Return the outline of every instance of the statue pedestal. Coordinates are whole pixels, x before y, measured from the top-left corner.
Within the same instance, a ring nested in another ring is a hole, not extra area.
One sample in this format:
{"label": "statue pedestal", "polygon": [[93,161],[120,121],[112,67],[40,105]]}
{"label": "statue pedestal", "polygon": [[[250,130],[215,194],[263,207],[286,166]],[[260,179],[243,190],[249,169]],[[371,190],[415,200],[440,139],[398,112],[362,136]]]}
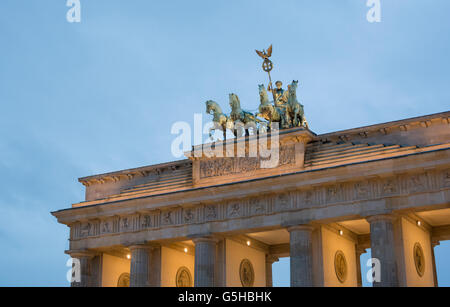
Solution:
{"label": "statue pedestal", "polygon": [[293,173],[303,170],[306,144],[316,139],[316,134],[305,128],[300,127],[277,131],[270,133],[211,143],[194,146],[192,151],[184,153],[186,156],[193,161],[193,181],[195,187],[209,186],[251,180],[289,173]]}

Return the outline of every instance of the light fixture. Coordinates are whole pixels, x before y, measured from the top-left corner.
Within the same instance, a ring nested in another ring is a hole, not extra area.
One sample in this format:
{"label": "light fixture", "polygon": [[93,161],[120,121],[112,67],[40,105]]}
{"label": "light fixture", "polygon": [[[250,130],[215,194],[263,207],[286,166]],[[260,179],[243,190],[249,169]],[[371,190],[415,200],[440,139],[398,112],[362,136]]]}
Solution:
{"label": "light fixture", "polygon": [[188,252],[188,248],[186,246],[184,249],[185,254],[186,253]]}
{"label": "light fixture", "polygon": [[417,226],[421,227],[419,226],[421,226],[421,221],[419,219],[417,222]]}
{"label": "light fixture", "polygon": [[342,237],[344,233],[343,230],[339,230],[340,237],[341,235]]}
{"label": "light fixture", "polygon": [[251,245],[251,242],[249,240],[246,242],[248,247],[249,246]]}
{"label": "light fixture", "polygon": [[127,259],[131,259],[131,255],[129,254],[126,255]]}

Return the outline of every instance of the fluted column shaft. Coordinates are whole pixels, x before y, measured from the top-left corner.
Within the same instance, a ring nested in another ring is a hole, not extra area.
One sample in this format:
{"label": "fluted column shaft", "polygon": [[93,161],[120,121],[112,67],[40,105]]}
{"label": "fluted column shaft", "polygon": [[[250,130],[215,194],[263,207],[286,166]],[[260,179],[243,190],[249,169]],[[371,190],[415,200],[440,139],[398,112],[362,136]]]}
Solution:
{"label": "fluted column shaft", "polygon": [[[73,287],[88,287],[89,281],[89,274],[90,276],[89,269],[89,262],[91,258],[90,256],[82,255],[73,255],[72,258],[78,259],[80,272],[79,273],[80,280],[72,282],[71,285]],[[76,266],[75,269],[77,269]]]}
{"label": "fluted column shaft", "polygon": [[130,287],[146,287],[150,286],[149,278],[150,276],[149,272],[151,253],[151,247],[146,245],[136,245],[134,246],[130,246],[131,255],[130,272]]}
{"label": "fluted column shaft", "polygon": [[194,283],[195,287],[215,287],[216,256],[216,252],[218,240],[214,238],[206,237],[204,238],[197,238],[193,240],[195,244],[195,274]]}
{"label": "fluted column shaft", "polygon": [[100,279],[101,271],[101,256],[87,252],[78,252],[76,253],[71,253],[71,257],[75,260],[73,269],[75,270],[74,275],[75,278],[79,277],[79,280],[75,280],[71,283],[71,287],[101,287],[101,277]]}
{"label": "fluted column shaft", "polygon": [[373,281],[373,287],[395,287],[399,286],[399,278],[397,268],[396,249],[395,244],[394,225],[395,217],[390,215],[378,215],[367,218],[367,220],[370,224],[371,240],[371,252],[372,258],[377,258],[380,262],[380,278],[379,282]]}
{"label": "fluted column shaft", "polygon": [[366,253],[366,250],[367,249],[356,246],[355,251],[356,262],[357,278],[357,285],[358,287],[362,287],[362,280],[361,265],[360,258],[362,254]]}
{"label": "fluted column shaft", "polygon": [[278,257],[277,257],[270,255],[266,255],[266,287],[273,287],[272,268],[273,263],[278,261],[279,260]]}
{"label": "fluted column shaft", "polygon": [[290,265],[291,287],[313,287],[313,280],[312,237],[313,227],[306,225],[302,225],[300,226],[291,227],[287,230],[290,232]]}
{"label": "fluted column shaft", "polygon": [[435,254],[434,248],[435,250],[435,246],[440,245],[439,241],[432,241],[431,244],[432,262],[433,268],[434,286],[437,287],[438,287],[437,271],[436,267]]}

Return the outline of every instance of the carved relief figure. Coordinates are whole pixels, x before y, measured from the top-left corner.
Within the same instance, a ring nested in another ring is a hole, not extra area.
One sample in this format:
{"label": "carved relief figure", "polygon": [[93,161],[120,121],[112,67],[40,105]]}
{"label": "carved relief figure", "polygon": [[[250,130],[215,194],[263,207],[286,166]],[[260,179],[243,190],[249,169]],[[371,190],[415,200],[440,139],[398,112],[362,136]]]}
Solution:
{"label": "carved relief figure", "polygon": [[111,231],[110,227],[110,223],[108,221],[104,221],[102,224],[102,233],[110,233]]}
{"label": "carved relief figure", "polygon": [[336,276],[341,283],[345,283],[347,276],[347,265],[345,256],[343,252],[339,250],[339,251],[336,252],[335,257],[335,263],[334,261],[335,266],[335,270]]}
{"label": "carved relief figure", "polygon": [[80,235],[81,237],[85,237],[90,236],[92,231],[92,227],[91,223],[88,222],[88,223],[82,225],[81,228]]}
{"label": "carved relief figure", "polygon": [[369,186],[368,183],[364,182],[365,183],[359,182],[361,183],[356,183],[354,187],[355,189],[355,194],[356,198],[363,198],[368,197],[369,190]]}
{"label": "carved relief figure", "polygon": [[254,271],[252,263],[247,259],[243,259],[240,265],[240,267],[239,271],[240,275],[241,283],[243,287],[252,287],[254,283]]}
{"label": "carved relief figure", "polygon": [[264,204],[260,200],[256,198],[251,198],[249,202],[251,209],[254,214],[260,214],[265,212],[265,208]]}
{"label": "carved relief figure", "polygon": [[124,273],[120,275],[118,280],[117,287],[129,287],[130,285],[130,274],[128,273]]}
{"label": "carved relief figure", "polygon": [[326,189],[326,200],[329,201],[337,201],[338,191],[338,190],[337,186],[331,186]]}
{"label": "carved relief figure", "polygon": [[280,152],[280,156],[279,165],[285,165],[294,164],[295,162],[295,145],[288,145],[286,146],[282,146]]}
{"label": "carved relief figure", "polygon": [[416,270],[419,276],[421,277],[424,275],[425,271],[425,262],[423,250],[420,244],[420,243],[417,242],[414,246],[413,253],[414,260],[415,262]]}
{"label": "carved relief figure", "polygon": [[188,268],[184,267],[182,267],[178,269],[176,276],[176,287],[192,287],[192,277]]}
{"label": "carved relief figure", "polygon": [[173,224],[172,217],[172,211],[167,211],[163,213],[163,224],[165,225],[169,225]]}
{"label": "carved relief figure", "polygon": [[388,180],[384,182],[383,187],[383,194],[393,194],[397,192],[397,188],[396,181],[392,180],[393,179],[388,179]]}
{"label": "carved relief figure", "polygon": [[216,207],[212,205],[210,205],[205,207],[205,215],[207,220],[212,220],[217,218],[217,214]]}
{"label": "carved relief figure", "polygon": [[235,217],[240,216],[240,212],[241,208],[239,203],[234,203],[229,205],[229,217]]}
{"label": "carved relief figure", "polygon": [[416,175],[415,176],[411,176],[409,179],[409,187],[411,192],[415,192],[422,191],[425,187],[424,181],[422,176]]}
{"label": "carved relief figure", "polygon": [[280,211],[289,209],[289,203],[290,199],[288,194],[280,194],[275,198],[275,202],[277,207]]}
{"label": "carved relief figure", "polygon": [[191,222],[192,220],[193,222],[194,216],[193,209],[192,209],[189,208],[184,210],[184,221],[187,223]]}
{"label": "carved relief figure", "polygon": [[125,231],[129,229],[130,225],[129,224],[129,219],[126,217],[121,219],[122,223],[122,230],[126,230]]}
{"label": "carved relief figure", "polygon": [[151,227],[151,219],[150,215],[143,215],[141,218],[141,226],[143,229]]}

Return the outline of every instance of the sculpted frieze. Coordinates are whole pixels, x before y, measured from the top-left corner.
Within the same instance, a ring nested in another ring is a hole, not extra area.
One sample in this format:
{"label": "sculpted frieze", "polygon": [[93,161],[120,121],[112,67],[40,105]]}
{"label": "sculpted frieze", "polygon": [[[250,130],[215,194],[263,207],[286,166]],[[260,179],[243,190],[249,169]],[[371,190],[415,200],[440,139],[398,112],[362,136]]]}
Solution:
{"label": "sculpted frieze", "polygon": [[409,177],[408,182],[408,189],[411,193],[420,192],[425,190],[427,185],[427,178],[426,174],[421,174],[419,175],[413,175]]}
{"label": "sculpted frieze", "polygon": [[183,209],[183,222],[187,224],[195,222],[196,218],[196,210],[193,208],[187,208]]}
{"label": "sculpted frieze", "polygon": [[398,180],[395,178],[391,178],[384,180],[382,183],[382,195],[384,196],[388,196],[393,195],[398,193],[399,189],[398,184]]}
{"label": "sculpted frieze", "polygon": [[[258,157],[224,157],[222,158],[216,158],[202,159],[200,162],[200,179],[237,174],[253,172],[261,169],[261,161],[265,159]],[[280,147],[278,166],[292,165],[295,164],[295,145],[291,144]]]}
{"label": "sculpted frieze", "polygon": [[174,212],[172,211],[164,211],[166,212],[162,212],[162,218],[161,223],[163,226],[170,225],[174,224]]}
{"label": "sculpted frieze", "polygon": [[129,217],[121,217],[120,222],[120,231],[122,232],[126,232],[131,230],[131,222]]}
{"label": "sculpted frieze", "polygon": [[266,213],[266,201],[262,198],[251,198],[249,201],[250,211],[252,215],[257,215]]}
{"label": "sculpted frieze", "polygon": [[281,193],[283,194],[279,194],[274,197],[274,203],[275,211],[285,211],[291,209],[291,198],[289,194],[287,193]]}
{"label": "sculpted frieze", "polygon": [[304,187],[299,190],[279,193],[270,192],[258,195],[229,201],[225,200],[220,200],[215,203],[201,204],[191,204],[185,207],[182,206],[176,209],[156,210],[146,213],[134,214],[110,217],[102,219],[98,217],[92,220],[76,222],[71,227],[71,233],[72,239],[84,239],[88,237],[124,232],[128,232],[163,227],[174,227],[181,225],[212,222],[222,219],[238,219],[248,216],[266,215],[281,212],[286,212],[319,206],[325,206],[346,201],[362,201],[384,197],[389,197],[442,189],[450,186],[450,169],[445,170],[431,171],[416,174],[400,174],[386,178],[372,178],[372,179],[312,187]]}
{"label": "sculpted frieze", "polygon": [[141,229],[146,229],[152,227],[151,215],[147,214],[140,216],[140,225]]}
{"label": "sculpted frieze", "polygon": [[242,214],[242,205],[238,202],[232,202],[228,204],[227,216],[230,218],[236,217],[240,217]]}
{"label": "sculpted frieze", "polygon": [[355,184],[354,185],[354,197],[357,199],[365,199],[369,197],[370,187],[370,183],[367,181],[362,181]]}
{"label": "sculpted frieze", "polygon": [[105,234],[112,233],[113,231],[113,223],[111,219],[108,219],[101,222],[101,234]]}
{"label": "sculpted frieze", "polygon": [[218,218],[218,213],[217,206],[215,205],[207,205],[204,207],[204,211],[205,221],[210,221],[214,220]]}

